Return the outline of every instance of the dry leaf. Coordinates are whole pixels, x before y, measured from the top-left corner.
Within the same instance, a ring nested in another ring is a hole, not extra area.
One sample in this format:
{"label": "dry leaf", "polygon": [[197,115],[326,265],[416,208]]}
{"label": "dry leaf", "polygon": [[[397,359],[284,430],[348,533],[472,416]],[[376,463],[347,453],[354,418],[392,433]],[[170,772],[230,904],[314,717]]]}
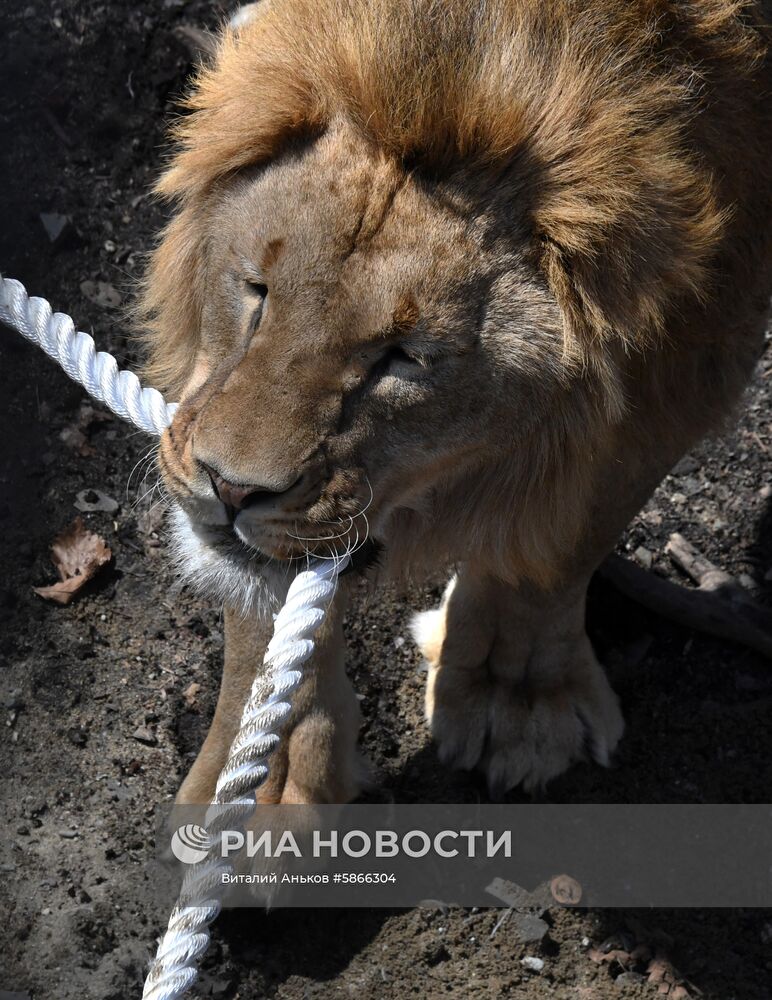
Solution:
{"label": "dry leaf", "polygon": [[648,981],[658,985],[658,993],[669,996],[673,1000],[689,1000],[690,995],[682,980],[666,956],[659,952],[649,963],[647,969]]}
{"label": "dry leaf", "polygon": [[613,949],[606,952],[596,948],[591,948],[588,953],[589,958],[596,963],[611,963],[616,962],[626,968],[631,963],[632,957],[631,953],[622,949]]}
{"label": "dry leaf", "polygon": [[197,695],[201,688],[201,685],[193,681],[183,692],[183,694],[187,707],[191,708],[194,707],[197,701]]}
{"label": "dry leaf", "polygon": [[94,577],[99,570],[111,560],[112,552],[101,537],[85,528],[82,518],[78,517],[54,541],[51,546],[52,560],[60,578],[59,582],[50,586],[33,588],[39,596],[63,605],[68,604],[87,581]]}

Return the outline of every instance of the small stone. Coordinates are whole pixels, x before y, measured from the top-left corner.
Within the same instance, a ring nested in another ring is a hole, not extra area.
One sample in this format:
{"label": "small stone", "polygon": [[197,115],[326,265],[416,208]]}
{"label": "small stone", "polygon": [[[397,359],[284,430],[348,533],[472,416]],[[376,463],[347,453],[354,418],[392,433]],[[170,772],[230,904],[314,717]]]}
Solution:
{"label": "small stone", "polygon": [[540,973],[544,970],[545,964],[544,960],[535,956],[527,956],[520,960],[520,964],[529,971]]}
{"label": "small stone", "polygon": [[694,496],[702,491],[704,487],[703,483],[693,477],[684,477],[681,484],[683,493],[687,496]]}
{"label": "small stone", "polygon": [[671,472],[672,475],[677,476],[689,475],[699,470],[700,464],[696,459],[686,454],[674,467]]}
{"label": "small stone", "polygon": [[512,925],[520,942],[526,944],[533,944],[540,943],[544,938],[548,932],[549,928],[546,922],[534,913],[514,912],[512,920]]}
{"label": "small stone", "polygon": [[157,743],[157,739],[154,733],[150,729],[145,726],[140,726],[132,733],[132,737],[136,740],[150,746],[155,746]]}
{"label": "small stone", "polygon": [[653,556],[650,550],[643,546],[639,546],[634,553],[636,560],[647,570],[651,569],[653,561]]}
{"label": "small stone", "polygon": [[96,512],[115,513],[119,508],[118,502],[101,491],[96,489],[86,489],[78,493],[74,506],[79,510],[85,512]]}
{"label": "small stone", "polygon": [[646,982],[646,977],[642,974],[630,971],[621,973],[614,981],[617,986],[636,985]]}
{"label": "small stone", "polygon": [[759,489],[759,495],[763,500],[769,499],[772,495],[772,485],[767,484]]}
{"label": "small stone", "polygon": [[40,213],[39,217],[50,243],[54,245],[63,243],[66,238],[71,224],[71,220],[69,216],[56,213]]}
{"label": "small stone", "polygon": [[61,838],[66,839],[74,839],[78,837],[78,832],[73,829],[64,829],[58,831]]}
{"label": "small stone", "polygon": [[90,301],[102,308],[114,309],[120,307],[122,300],[120,295],[112,285],[106,282],[100,281],[96,282],[89,280],[80,283],[80,289],[83,295]]}
{"label": "small stone", "polygon": [[752,590],[756,589],[756,583],[754,579],[750,575],[746,573],[739,574],[739,581],[742,586],[747,589]]}
{"label": "small stone", "polygon": [[3,704],[6,709],[19,711],[24,705],[21,689],[15,688],[8,691],[6,695],[3,698]]}

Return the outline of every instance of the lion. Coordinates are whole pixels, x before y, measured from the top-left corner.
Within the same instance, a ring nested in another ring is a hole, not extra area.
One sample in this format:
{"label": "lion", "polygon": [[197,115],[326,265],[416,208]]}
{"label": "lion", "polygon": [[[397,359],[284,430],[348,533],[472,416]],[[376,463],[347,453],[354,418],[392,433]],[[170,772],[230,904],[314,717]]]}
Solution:
{"label": "lion", "polygon": [[[212,60],[200,68],[176,135],[177,148],[158,186],[176,207],[149,265],[142,297],[149,375],[180,407],[160,443],[159,466],[170,497],[177,560],[185,579],[225,607],[225,661],[217,710],[203,748],[179,793],[179,802],[210,802],[270,629],[270,614],[308,554],[368,560],[377,541],[382,574],[413,575],[455,568],[440,608],[417,615],[413,633],[429,667],[425,714],[442,763],[484,772],[493,797],[515,787],[536,790],[582,758],[608,764],[624,730],[621,708],[584,630],[588,579],[678,457],[731,413],[761,351],[772,284],[772,173],[769,32],[760,3],[733,0],[263,0],[222,31]],[[359,709],[344,667],[343,615],[349,583],[343,577],[260,798],[272,802],[343,802],[357,796],[367,773],[357,749]]]}

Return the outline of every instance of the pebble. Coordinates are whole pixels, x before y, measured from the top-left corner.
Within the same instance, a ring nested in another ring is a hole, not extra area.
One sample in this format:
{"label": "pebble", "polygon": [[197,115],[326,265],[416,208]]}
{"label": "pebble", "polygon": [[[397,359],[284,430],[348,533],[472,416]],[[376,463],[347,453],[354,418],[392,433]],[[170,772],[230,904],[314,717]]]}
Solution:
{"label": "pebble", "polygon": [[54,245],[61,243],[66,239],[69,230],[71,226],[71,220],[69,216],[57,213],[40,213],[39,217],[50,243]]}
{"label": "pebble", "polygon": [[546,935],[549,929],[548,924],[535,914],[518,912],[513,914],[513,925],[519,941],[525,944],[541,942]]}
{"label": "pebble", "polygon": [[85,512],[98,512],[115,513],[119,508],[118,502],[98,489],[87,489],[79,492],[74,505],[78,510]]}
{"label": "pebble", "polygon": [[140,726],[132,733],[132,737],[136,740],[150,746],[155,746],[157,743],[157,739],[155,735],[151,730],[144,726]]}
{"label": "pebble", "polygon": [[637,561],[647,570],[651,569],[653,561],[653,553],[644,546],[640,546],[635,549],[634,555]]}
{"label": "pebble", "polygon": [[10,690],[3,696],[3,703],[4,707],[10,710],[20,710],[24,705],[22,697],[22,692],[20,688],[15,688]]}
{"label": "pebble", "polygon": [[675,476],[680,476],[692,474],[700,469],[700,464],[696,459],[689,455],[685,455],[675,466],[670,473]]}
{"label": "pebble", "polygon": [[540,973],[544,969],[545,965],[544,960],[535,956],[527,956],[522,959],[520,963],[527,970]]}
{"label": "pebble", "polygon": [[121,304],[122,300],[120,295],[112,285],[106,282],[86,280],[80,283],[80,289],[83,295],[91,302],[103,308],[118,308]]}
{"label": "pebble", "polygon": [[642,974],[630,971],[621,973],[614,981],[617,986],[636,985],[646,982],[646,977]]}

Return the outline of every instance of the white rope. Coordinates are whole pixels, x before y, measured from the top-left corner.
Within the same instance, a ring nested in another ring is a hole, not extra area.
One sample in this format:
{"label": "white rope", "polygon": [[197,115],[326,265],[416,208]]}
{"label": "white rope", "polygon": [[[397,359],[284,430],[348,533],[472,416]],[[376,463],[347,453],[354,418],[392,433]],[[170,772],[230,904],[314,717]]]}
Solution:
{"label": "white rope", "polygon": [[64,369],[69,376],[84,387],[91,396],[104,403],[115,413],[145,431],[159,436],[172,421],[177,404],[166,404],[161,394],[154,388],[143,388],[134,372],[119,369],[114,357],[108,353],[96,351],[94,340],[88,333],[76,332],[72,318],[62,313],[53,313],[50,304],[45,299],[29,296],[21,282],[0,276],[0,319],[39,346]]}
{"label": "white rope", "polygon": [[[217,782],[215,797],[205,819],[210,844],[207,859],[188,868],[178,900],[149,971],[143,993],[143,1000],[179,1000],[197,978],[197,962],[209,946],[209,926],[219,912],[222,875],[230,870],[220,856],[220,835],[223,830],[240,829],[255,809],[255,792],[269,776],[268,759],[280,740],[280,731],[291,710],[291,696],[302,681],[302,667],[314,651],[313,637],[322,622],[334,594],[338,576],[348,563],[348,556],[328,561],[314,561],[291,582],[286,601],[275,620],[273,636],[264,654],[264,671],[256,676],[224,768]],[[71,317],[53,311],[44,298],[29,298],[22,283],[0,276],[0,319],[37,344],[94,397],[141,429],[159,435],[171,423],[177,404],[168,404],[154,388],[142,388],[135,374],[119,369],[113,356],[97,351],[90,335],[76,331]]]}
{"label": "white rope", "polygon": [[232,870],[220,855],[220,835],[223,830],[240,830],[255,810],[254,792],[268,777],[268,758],[279,743],[279,733],[291,710],[290,698],[302,679],[302,665],[312,654],[314,645],[312,637],[320,625],[334,593],[338,575],[349,560],[345,557],[339,561],[318,562],[296,576],[289,589],[287,600],[275,620],[274,633],[265,653],[265,670],[256,677],[242,714],[239,731],[231,747],[228,759],[218,779],[213,805],[209,808],[204,822],[209,838],[209,853],[205,859],[187,869],[178,901],[145,982],[143,1000],[178,1000],[196,979],[196,962],[209,945],[208,925],[217,917],[223,876]]}

